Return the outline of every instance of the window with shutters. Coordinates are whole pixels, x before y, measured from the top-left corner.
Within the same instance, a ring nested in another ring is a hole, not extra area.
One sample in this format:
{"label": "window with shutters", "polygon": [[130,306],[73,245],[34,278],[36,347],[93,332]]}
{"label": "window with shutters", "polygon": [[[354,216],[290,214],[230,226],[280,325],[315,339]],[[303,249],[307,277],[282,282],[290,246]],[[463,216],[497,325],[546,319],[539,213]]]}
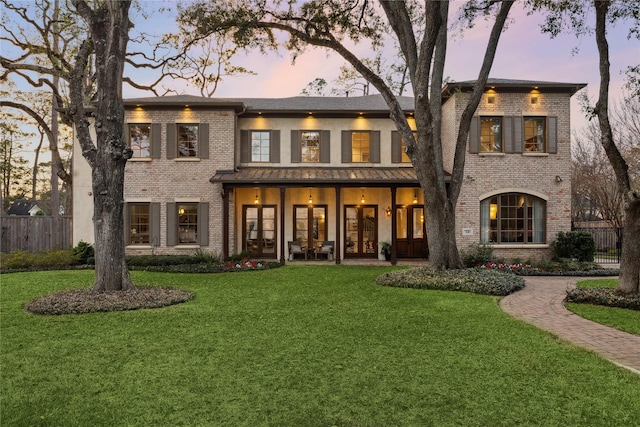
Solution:
{"label": "window with shutters", "polygon": [[126,127],[127,134],[126,139],[127,142],[132,151],[132,155],[131,159],[143,159],[160,158],[160,140],[161,126],[160,124],[142,123],[128,123]]}
{"label": "window with shutters", "polygon": [[209,123],[168,123],[166,129],[166,139],[167,147],[166,154],[168,159],[185,160],[200,160],[209,158]]}
{"label": "window with shutters", "polygon": [[544,155],[557,153],[558,148],[557,131],[557,116],[541,117],[506,116],[502,117],[477,117],[472,118],[469,134],[469,152],[473,154],[489,154],[494,153]]}
{"label": "window with shutters", "polygon": [[127,202],[124,210],[125,230],[125,245],[159,245],[160,225],[160,208],[159,203],[141,202]]}
{"label": "window with shutters", "polygon": [[270,137],[271,133],[268,131],[251,131],[251,162],[270,162]]}
{"label": "window with shutters", "polygon": [[380,163],[380,131],[342,131],[342,163]]}
{"label": "window with shutters", "polygon": [[167,203],[166,209],[167,219],[167,246],[186,245],[192,245],[207,246],[209,243],[209,204],[205,202],[197,202],[185,202]]}

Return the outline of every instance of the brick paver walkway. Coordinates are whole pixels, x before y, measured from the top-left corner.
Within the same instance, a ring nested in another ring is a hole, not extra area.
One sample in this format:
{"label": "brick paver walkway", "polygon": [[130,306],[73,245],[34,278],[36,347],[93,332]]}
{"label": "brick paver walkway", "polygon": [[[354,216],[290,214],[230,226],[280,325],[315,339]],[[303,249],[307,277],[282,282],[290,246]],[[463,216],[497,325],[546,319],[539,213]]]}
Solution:
{"label": "brick paver walkway", "polygon": [[500,305],[503,310],[517,318],[525,321],[550,332],[578,346],[589,349],[617,364],[640,374],[640,336],[631,334],[587,320],[576,315],[565,308],[563,302],[567,289],[575,286],[576,282],[583,278],[553,277],[527,277],[525,288],[502,299]]}

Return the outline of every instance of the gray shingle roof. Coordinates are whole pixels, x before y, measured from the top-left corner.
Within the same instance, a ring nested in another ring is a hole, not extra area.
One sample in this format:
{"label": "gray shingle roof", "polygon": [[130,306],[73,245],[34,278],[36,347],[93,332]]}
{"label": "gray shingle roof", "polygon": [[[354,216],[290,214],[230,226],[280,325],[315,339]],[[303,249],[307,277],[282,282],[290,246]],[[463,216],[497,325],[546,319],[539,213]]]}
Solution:
{"label": "gray shingle roof", "polygon": [[[488,78],[486,86],[490,87],[494,86],[498,88],[509,88],[529,90],[534,87],[546,89],[564,90],[571,93],[572,95],[582,88],[586,87],[587,83],[548,82],[550,81],[527,80],[496,78]],[[472,89],[474,84],[476,83],[476,80],[469,80],[467,81],[451,82],[446,84],[442,91],[447,95],[456,89]]]}
{"label": "gray shingle roof", "polygon": [[[136,98],[124,99],[125,106],[149,105],[160,106],[184,106],[184,105],[233,108],[238,109],[246,108],[247,111],[300,112],[387,112],[389,108],[381,95],[373,95],[357,97],[312,97],[300,96],[284,98],[210,98],[188,95]],[[414,101],[412,97],[398,97],[401,106],[404,111],[414,111]]]}

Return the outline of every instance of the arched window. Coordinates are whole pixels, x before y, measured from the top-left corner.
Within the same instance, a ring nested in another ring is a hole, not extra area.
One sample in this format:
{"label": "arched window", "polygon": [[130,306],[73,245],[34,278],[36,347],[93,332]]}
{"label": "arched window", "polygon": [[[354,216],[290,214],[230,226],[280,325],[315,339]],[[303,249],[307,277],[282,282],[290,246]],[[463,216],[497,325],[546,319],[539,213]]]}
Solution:
{"label": "arched window", "polygon": [[492,196],[481,201],[481,243],[488,244],[518,244],[545,243],[546,213],[546,201],[528,194],[514,193],[506,193]]}

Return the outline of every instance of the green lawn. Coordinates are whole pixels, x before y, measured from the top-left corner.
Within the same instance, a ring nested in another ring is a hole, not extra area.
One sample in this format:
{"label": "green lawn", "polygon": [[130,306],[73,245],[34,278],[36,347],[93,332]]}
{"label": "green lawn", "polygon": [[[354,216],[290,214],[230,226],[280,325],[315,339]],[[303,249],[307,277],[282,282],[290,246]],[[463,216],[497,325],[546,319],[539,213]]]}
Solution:
{"label": "green lawn", "polygon": [[[640,312],[634,310],[600,306],[585,304],[566,303],[566,307],[571,311],[584,318],[628,332],[636,335],[640,335]],[[618,279],[594,279],[590,280],[582,280],[577,283],[577,287],[606,287],[615,288],[618,284]]]}
{"label": "green lawn", "polygon": [[131,272],[136,284],[182,287],[196,293],[194,301],[162,309],[49,317],[31,315],[22,306],[32,298],[59,290],[90,286],[92,271],[24,273],[1,275],[1,424],[9,426],[500,426],[590,426],[633,425],[640,417],[640,377],[512,318],[499,309],[497,298],[464,293],[405,289],[377,286],[371,280],[392,267],[318,266],[289,266],[268,271],[203,275]]}

